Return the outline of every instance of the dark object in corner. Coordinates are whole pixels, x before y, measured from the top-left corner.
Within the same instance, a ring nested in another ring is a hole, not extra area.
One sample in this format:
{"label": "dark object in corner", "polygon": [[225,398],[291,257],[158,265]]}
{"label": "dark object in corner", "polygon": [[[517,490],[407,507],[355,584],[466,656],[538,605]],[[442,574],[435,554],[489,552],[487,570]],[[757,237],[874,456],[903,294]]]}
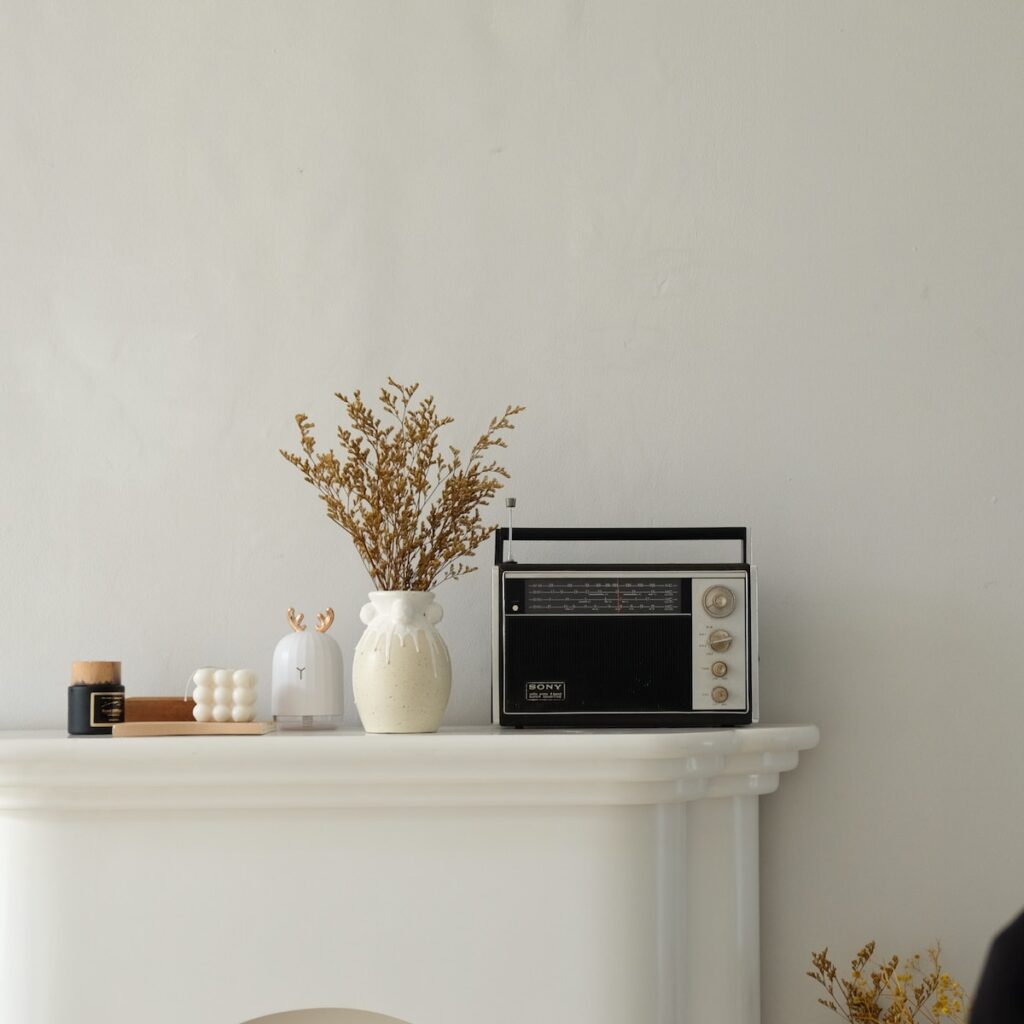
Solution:
{"label": "dark object in corner", "polygon": [[1016,919],[996,936],[990,947],[971,1009],[970,1024],[1020,1024],[1024,1019],[1024,911]]}

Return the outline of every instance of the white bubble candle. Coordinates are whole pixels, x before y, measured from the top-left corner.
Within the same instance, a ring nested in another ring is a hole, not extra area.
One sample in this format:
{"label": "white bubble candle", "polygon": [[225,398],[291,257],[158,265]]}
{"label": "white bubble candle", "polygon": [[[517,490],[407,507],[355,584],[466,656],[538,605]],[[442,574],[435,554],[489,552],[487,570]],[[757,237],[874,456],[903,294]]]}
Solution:
{"label": "white bubble candle", "polygon": [[193,698],[195,702],[193,716],[197,722],[240,723],[252,721],[255,716],[257,696],[257,677],[254,671],[246,669],[200,668],[193,674],[192,679],[194,685]]}

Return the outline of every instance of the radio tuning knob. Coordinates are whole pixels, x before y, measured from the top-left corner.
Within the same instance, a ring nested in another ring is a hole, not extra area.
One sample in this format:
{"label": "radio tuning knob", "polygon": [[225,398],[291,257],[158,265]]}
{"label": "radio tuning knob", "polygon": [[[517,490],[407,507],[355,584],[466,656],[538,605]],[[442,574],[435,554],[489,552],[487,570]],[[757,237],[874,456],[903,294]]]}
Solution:
{"label": "radio tuning knob", "polygon": [[710,588],[703,593],[703,605],[705,610],[710,616],[718,618],[728,616],[735,609],[735,597],[732,591],[725,586],[717,585]]}
{"label": "radio tuning knob", "polygon": [[709,634],[708,641],[708,645],[714,652],[723,652],[728,650],[731,646],[733,639],[732,635],[727,630],[721,629],[715,629]]}
{"label": "radio tuning knob", "polygon": [[726,687],[719,685],[713,688],[711,692],[712,700],[716,703],[723,703],[729,698],[729,692]]}
{"label": "radio tuning knob", "polygon": [[722,661],[716,661],[712,663],[711,668],[712,675],[717,678],[721,678],[726,676],[728,671],[728,667],[726,663]]}

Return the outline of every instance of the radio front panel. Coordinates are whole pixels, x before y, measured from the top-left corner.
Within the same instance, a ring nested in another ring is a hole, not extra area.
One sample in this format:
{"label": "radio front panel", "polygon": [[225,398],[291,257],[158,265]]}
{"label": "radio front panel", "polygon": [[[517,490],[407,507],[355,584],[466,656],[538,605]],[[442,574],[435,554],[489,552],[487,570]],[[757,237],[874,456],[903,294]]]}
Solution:
{"label": "radio front panel", "polygon": [[496,570],[495,631],[496,718],[500,723],[548,726],[742,724],[751,720],[748,574],[745,569],[562,569],[530,568]]}

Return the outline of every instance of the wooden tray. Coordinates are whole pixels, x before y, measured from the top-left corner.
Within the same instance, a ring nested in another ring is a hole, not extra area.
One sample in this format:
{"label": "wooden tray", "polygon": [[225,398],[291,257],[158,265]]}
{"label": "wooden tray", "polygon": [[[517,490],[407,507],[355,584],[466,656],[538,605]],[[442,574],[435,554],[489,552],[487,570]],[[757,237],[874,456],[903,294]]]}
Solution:
{"label": "wooden tray", "polygon": [[276,726],[274,722],[258,721],[243,723],[228,722],[224,723],[212,722],[208,723],[175,721],[155,722],[120,722],[113,726],[113,737],[124,737],[180,736],[261,735],[275,731]]}

